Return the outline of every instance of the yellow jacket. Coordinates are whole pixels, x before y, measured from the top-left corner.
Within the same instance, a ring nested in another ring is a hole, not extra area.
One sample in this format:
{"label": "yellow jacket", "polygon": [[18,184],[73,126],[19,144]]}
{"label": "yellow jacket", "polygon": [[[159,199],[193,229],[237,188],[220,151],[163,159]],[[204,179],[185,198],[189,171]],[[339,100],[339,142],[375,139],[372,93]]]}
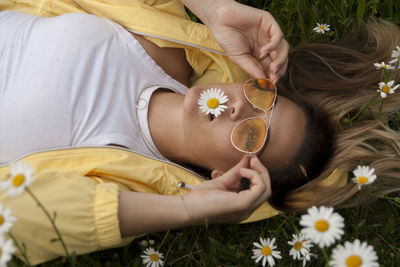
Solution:
{"label": "yellow jacket", "polygon": [[[180,181],[195,186],[204,181],[200,176],[175,164],[164,162],[139,155],[124,149],[105,147],[97,148],[68,148],[51,151],[38,152],[25,156],[20,159],[30,164],[35,171],[35,179],[30,189],[40,200],[51,214],[57,211],[56,224],[60,230],[69,250],[81,254],[124,245],[130,242],[135,237],[122,239],[120,233],[118,221],[118,190],[128,190],[160,194],[177,195],[187,193],[186,189],[176,187]],[[201,83],[218,82],[238,82],[246,80],[248,76],[237,66],[227,59],[207,28],[203,25],[191,21],[179,0],[4,0],[0,0],[0,10],[10,9],[47,17],[73,12],[85,12],[109,19],[122,25],[128,30],[144,35],[161,47],[180,47],[185,49],[188,60],[194,70],[191,80],[192,85]],[[64,250],[59,242],[51,243],[50,240],[56,237],[49,220],[25,191],[21,196],[10,198],[0,191],[0,202],[10,207],[17,220],[11,231],[20,244],[24,243],[31,264],[37,264],[64,255]],[[265,203],[245,222],[260,220],[276,215],[278,212]],[[9,165],[0,166],[0,180],[6,180],[10,170]],[[334,181],[342,181],[347,178],[341,174],[335,176]]]}

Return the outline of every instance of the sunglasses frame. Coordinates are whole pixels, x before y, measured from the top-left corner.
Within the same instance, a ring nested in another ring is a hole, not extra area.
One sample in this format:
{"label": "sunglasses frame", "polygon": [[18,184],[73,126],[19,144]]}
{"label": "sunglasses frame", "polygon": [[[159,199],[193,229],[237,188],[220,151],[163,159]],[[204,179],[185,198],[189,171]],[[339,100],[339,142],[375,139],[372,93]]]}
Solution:
{"label": "sunglasses frame", "polygon": [[[277,90],[276,86],[271,80],[267,79],[262,79],[269,82],[274,85],[274,98],[271,105],[268,109],[262,109],[256,106],[249,98],[246,93],[245,89],[247,84],[248,84],[252,81],[256,81],[259,79],[249,79],[244,83],[243,87],[243,91],[244,95],[250,104],[257,109],[260,110],[264,111],[264,116],[262,117],[250,117],[242,120],[238,122],[232,130],[231,133],[231,144],[239,151],[250,155],[258,153],[265,145],[266,140],[268,136],[268,133],[273,112],[276,101],[277,95]],[[258,119],[263,120],[266,128],[266,133],[262,144],[257,150],[252,152],[246,151],[236,146],[233,141],[233,134],[236,128],[243,122],[252,119]],[[268,122],[266,119],[267,115],[267,111],[268,111],[271,110],[270,117],[269,115]]]}

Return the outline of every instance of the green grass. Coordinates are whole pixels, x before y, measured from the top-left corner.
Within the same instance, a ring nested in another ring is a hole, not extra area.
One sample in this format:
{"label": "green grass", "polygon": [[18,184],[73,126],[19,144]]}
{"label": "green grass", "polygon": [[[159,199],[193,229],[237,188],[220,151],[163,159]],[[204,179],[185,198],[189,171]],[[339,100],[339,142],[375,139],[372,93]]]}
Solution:
{"label": "green grass", "polygon": [[[253,244],[260,237],[276,237],[278,248],[282,253],[283,259],[277,262],[277,266],[301,266],[300,262],[292,260],[288,255],[289,247],[287,243],[295,232],[300,228],[298,223],[299,219],[299,214],[283,214],[270,219],[255,223],[240,225],[216,225],[192,227],[161,233],[150,234],[144,239],[152,239],[156,241],[155,248],[164,254],[166,266],[256,266],[251,259]],[[322,37],[326,40],[338,40],[349,28],[350,23],[356,18],[365,19],[371,15],[392,21],[400,25],[400,1],[394,0],[321,0],[313,1],[299,0],[245,1],[241,3],[268,10],[273,14],[281,26],[290,44],[294,46],[306,42],[318,41],[321,36],[313,34],[312,30],[317,22],[328,23],[334,30]],[[399,194],[393,194],[392,199],[386,198],[381,198],[367,206],[363,205],[353,208],[337,210],[345,218],[346,228],[345,235],[341,241],[359,239],[373,245],[378,255],[381,266],[400,266],[400,215],[400,205]],[[128,246],[98,252],[77,257],[77,266],[141,266],[140,256],[142,249],[137,239]],[[318,248],[312,248],[312,253],[318,254],[318,258],[313,260],[308,266],[323,266],[325,262],[322,254]],[[390,121],[390,126],[396,130],[400,130],[400,115],[399,113]],[[63,266],[61,259],[41,265],[44,266]],[[18,267],[21,262],[16,260],[10,264]],[[330,249],[326,250],[330,255]]]}

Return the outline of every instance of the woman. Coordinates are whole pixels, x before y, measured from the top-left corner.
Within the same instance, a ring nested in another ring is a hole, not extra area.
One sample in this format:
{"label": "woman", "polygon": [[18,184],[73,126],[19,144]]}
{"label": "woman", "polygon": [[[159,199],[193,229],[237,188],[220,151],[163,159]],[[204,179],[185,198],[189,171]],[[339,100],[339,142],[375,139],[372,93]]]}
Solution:
{"label": "woman", "polygon": [[[269,175],[265,168],[256,157],[245,158],[233,168],[226,172],[232,166],[244,155],[236,150],[229,141],[229,135],[233,128],[240,120],[251,116],[260,117],[264,113],[253,109],[253,105],[244,97],[242,90],[243,84],[223,85],[195,86],[184,96],[170,93],[171,90],[182,88],[182,84],[169,79],[163,87],[170,90],[157,90],[153,95],[150,102],[137,102],[138,107],[148,108],[148,131],[147,136],[154,139],[156,149],[159,149],[160,154],[175,161],[195,164],[214,170],[214,176],[227,172],[211,182],[201,184],[183,198],[170,197],[127,192],[120,192],[119,219],[122,236],[179,227],[190,224],[236,221],[244,218],[270,196]],[[317,113],[307,105],[297,100],[298,104],[280,95],[274,107],[274,116],[271,115],[273,109],[267,111],[266,118],[271,119],[269,139],[259,156],[273,174],[271,203],[283,210],[300,209],[295,203],[288,204],[287,200],[295,202],[299,198],[292,197],[291,190],[301,186],[318,175],[330,153],[330,146],[319,145],[324,151],[305,152],[309,157],[306,161],[299,151],[304,151],[305,140],[324,144],[322,139],[316,140],[313,132],[308,122],[328,122],[326,113]],[[229,99],[227,109],[217,118],[210,117],[198,110],[197,102],[201,93],[211,87],[219,87]],[[229,191],[237,188],[238,182],[242,176],[251,180],[250,190],[245,190],[238,193]],[[80,126],[89,121],[101,121],[104,117],[93,118],[93,114],[101,114],[98,107],[96,113],[90,112],[77,116],[83,119]],[[269,57],[263,58],[263,52],[259,51],[256,57],[269,64],[281,52],[272,51]],[[122,143],[122,139],[102,138],[107,144],[131,147],[130,142]],[[185,69],[177,75],[174,71],[164,67],[172,77],[185,83]],[[324,133],[325,142],[332,140],[329,123],[326,123]],[[146,41],[139,36],[135,36],[150,55],[151,44],[146,48]],[[81,65],[79,60],[75,66],[89,71],[93,65]],[[117,101],[125,101],[124,97],[111,95],[109,96]],[[105,75],[101,69],[93,68],[93,72],[97,71],[99,76]],[[84,36],[94,33],[93,29],[87,32],[82,30]],[[165,110],[177,115],[165,117]],[[292,99],[289,93],[279,89],[281,93]],[[276,64],[285,67],[285,59]],[[105,77],[104,83],[121,82],[115,80],[111,82]],[[63,36],[61,31],[61,35],[54,35],[54,41]],[[75,17],[73,23],[84,24]],[[158,132],[159,129],[169,129],[170,132]],[[51,141],[52,133],[46,140],[46,145]],[[163,128],[157,127],[162,123],[169,123]],[[216,124],[222,128],[210,127],[212,123]],[[220,159],[225,156],[223,160],[216,162],[210,159]],[[104,109],[112,112],[112,105]],[[154,55],[155,62],[163,66]],[[321,164],[315,164],[316,159],[321,160]],[[79,126],[76,132],[84,131]],[[176,133],[185,133],[178,138]],[[320,118],[309,118],[310,114]],[[214,155],[221,151],[225,152],[221,155]],[[62,31],[66,31],[71,27],[65,27]],[[60,102],[55,108],[61,108]],[[153,146],[148,153],[153,153]],[[193,134],[201,132],[201,136]],[[88,53],[82,53],[83,58]],[[57,120],[53,125],[59,125]],[[324,153],[324,157],[317,156]],[[139,221],[144,224],[133,223]],[[53,56],[51,60],[58,59]],[[189,123],[184,126],[182,122]],[[42,56],[45,60],[46,53]],[[91,85],[89,80],[86,85]],[[141,203],[147,203],[146,207]],[[187,151],[191,152],[188,157]],[[85,17],[84,22],[88,23]],[[186,119],[181,119],[184,115]]]}

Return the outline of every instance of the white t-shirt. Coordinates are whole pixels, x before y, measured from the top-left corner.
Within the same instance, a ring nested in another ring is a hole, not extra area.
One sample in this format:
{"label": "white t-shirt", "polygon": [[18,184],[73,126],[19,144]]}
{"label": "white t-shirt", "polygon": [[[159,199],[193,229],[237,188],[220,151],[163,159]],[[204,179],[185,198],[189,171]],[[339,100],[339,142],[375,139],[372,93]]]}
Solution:
{"label": "white t-shirt", "polygon": [[44,149],[74,146],[100,146],[110,144],[121,145],[145,155],[164,159],[153,143],[147,123],[147,109],[150,97],[157,88],[168,88],[183,94],[189,89],[166,74],[151,58],[132,35],[119,25],[105,19],[86,14],[72,13],[52,18],[44,18],[13,11],[2,11],[0,15],[0,162],[7,162],[15,159],[23,154]]}

